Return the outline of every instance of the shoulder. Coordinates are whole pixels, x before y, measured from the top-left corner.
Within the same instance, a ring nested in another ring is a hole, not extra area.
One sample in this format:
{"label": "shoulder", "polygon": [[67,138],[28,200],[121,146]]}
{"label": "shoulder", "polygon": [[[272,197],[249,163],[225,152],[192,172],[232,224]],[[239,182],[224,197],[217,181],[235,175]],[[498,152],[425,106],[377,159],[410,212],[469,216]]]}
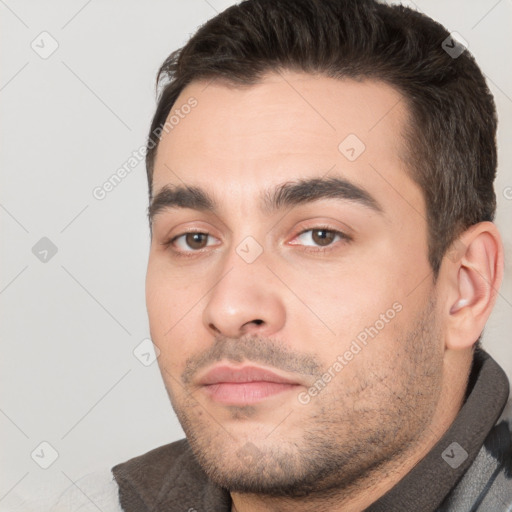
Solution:
{"label": "shoulder", "polygon": [[177,441],[155,448],[143,454],[133,457],[126,461],[113,466],[112,471],[116,479],[125,478],[132,480],[141,478],[145,480],[159,478],[163,477],[176,467],[183,469],[183,464],[188,467],[196,464],[187,440],[182,439]]}
{"label": "shoulder", "polygon": [[130,512],[136,512],[156,510],[189,510],[192,503],[197,510],[225,510],[229,501],[229,494],[211,482],[200,466],[192,452],[187,440],[183,439],[154,449],[148,452],[130,459],[113,467],[112,471],[119,488],[119,499],[123,510]]}
{"label": "shoulder", "polygon": [[512,394],[511,396],[507,402],[501,415],[496,424],[500,424],[501,422],[505,422],[507,425],[510,431],[512,432]]}
{"label": "shoulder", "polygon": [[111,512],[121,512],[118,495],[118,486],[110,469],[105,469],[86,474],[68,487],[61,495],[56,502],[49,510],[49,512],[96,512],[99,510],[103,510]]}
{"label": "shoulder", "polygon": [[476,509],[483,512],[492,511],[512,510],[512,400],[509,400],[501,416],[485,442],[482,451],[480,466],[480,470],[482,474],[488,473],[488,479],[485,486],[479,497],[479,508]]}
{"label": "shoulder", "polygon": [[121,512],[125,510],[150,510],[161,503],[162,497],[169,491],[183,497],[197,494],[197,490],[205,485],[207,479],[194,458],[186,438],[153,449],[143,454],[131,458],[111,468],[88,473],[69,486],[47,512],[95,512],[99,510],[111,512]]}
{"label": "shoulder", "polygon": [[512,510],[512,400],[508,400],[502,414],[490,432],[474,461],[438,512],[447,511],[472,510],[482,512],[502,512]]}

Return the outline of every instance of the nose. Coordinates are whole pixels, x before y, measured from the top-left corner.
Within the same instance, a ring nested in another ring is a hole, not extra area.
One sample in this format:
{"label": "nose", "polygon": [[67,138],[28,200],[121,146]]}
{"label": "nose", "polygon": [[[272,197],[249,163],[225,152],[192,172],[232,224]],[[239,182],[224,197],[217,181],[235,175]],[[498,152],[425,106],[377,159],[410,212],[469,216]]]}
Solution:
{"label": "nose", "polygon": [[265,336],[270,336],[282,329],[286,320],[285,306],[283,300],[284,286],[269,269],[266,265],[264,253],[253,263],[247,263],[233,250],[222,266],[203,311],[203,322],[206,328],[216,336],[220,334],[232,338],[236,338],[250,334]]}

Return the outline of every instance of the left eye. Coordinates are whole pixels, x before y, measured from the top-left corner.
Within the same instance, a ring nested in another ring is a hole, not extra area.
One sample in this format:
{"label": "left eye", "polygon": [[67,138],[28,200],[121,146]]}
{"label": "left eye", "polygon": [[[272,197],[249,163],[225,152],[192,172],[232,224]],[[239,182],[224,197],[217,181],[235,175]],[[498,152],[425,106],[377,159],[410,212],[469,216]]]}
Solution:
{"label": "left eye", "polygon": [[318,246],[322,247],[326,247],[332,244],[336,237],[339,239],[348,239],[348,237],[343,233],[339,231],[325,228],[314,228],[303,231],[296,238],[301,240],[304,245],[308,246],[312,246],[304,242],[311,241]]}

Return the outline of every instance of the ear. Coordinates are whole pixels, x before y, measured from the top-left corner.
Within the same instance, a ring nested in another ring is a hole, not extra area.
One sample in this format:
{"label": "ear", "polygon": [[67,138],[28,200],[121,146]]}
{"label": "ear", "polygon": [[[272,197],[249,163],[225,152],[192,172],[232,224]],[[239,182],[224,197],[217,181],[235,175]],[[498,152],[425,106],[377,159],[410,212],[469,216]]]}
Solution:
{"label": "ear", "polygon": [[444,264],[444,277],[447,287],[444,305],[446,316],[446,349],[461,350],[472,347],[481,334],[494,306],[503,277],[503,247],[499,232],[493,222],[482,222],[472,226],[461,235],[452,245],[445,255]]}

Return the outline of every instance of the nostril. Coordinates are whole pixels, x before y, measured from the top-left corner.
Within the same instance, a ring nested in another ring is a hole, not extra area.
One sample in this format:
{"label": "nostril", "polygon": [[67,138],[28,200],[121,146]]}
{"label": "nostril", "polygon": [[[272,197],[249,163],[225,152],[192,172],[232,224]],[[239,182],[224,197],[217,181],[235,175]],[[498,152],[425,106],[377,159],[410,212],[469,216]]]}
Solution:
{"label": "nostril", "polygon": [[242,327],[242,329],[246,330],[250,328],[252,325],[253,324],[260,325],[264,323],[264,321],[260,319],[256,319],[245,323]]}
{"label": "nostril", "polygon": [[209,326],[210,328],[219,334],[220,334],[220,330],[212,323],[210,323]]}

